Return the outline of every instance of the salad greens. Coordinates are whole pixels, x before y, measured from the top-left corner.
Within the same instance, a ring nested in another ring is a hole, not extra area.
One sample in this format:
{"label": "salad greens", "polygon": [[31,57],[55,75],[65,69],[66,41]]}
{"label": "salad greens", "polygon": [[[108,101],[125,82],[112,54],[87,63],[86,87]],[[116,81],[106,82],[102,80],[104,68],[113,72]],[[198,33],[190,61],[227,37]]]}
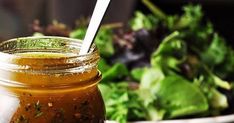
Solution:
{"label": "salad greens", "polygon": [[[142,1],[152,10],[152,14],[146,15],[139,11],[136,12],[135,16],[130,22],[131,29],[136,32],[143,29],[149,31],[156,30],[161,27],[165,28],[166,32],[164,37],[160,39],[150,41],[159,41],[159,44],[151,54],[149,65],[142,67],[135,67],[127,69],[119,62],[115,62],[115,64],[109,65],[104,60],[109,61],[108,58],[101,60],[99,67],[103,75],[103,79],[99,85],[103,95],[106,104],[107,114],[107,118],[111,120],[116,120],[122,123],[124,123],[130,120],[159,120],[186,117],[196,117],[218,115],[225,109],[229,107],[228,99],[222,90],[230,91],[232,88],[231,83],[227,81],[233,72],[234,71],[234,67],[226,67],[234,65],[233,59],[234,61],[233,49],[227,45],[224,38],[223,38],[215,32],[210,21],[204,23],[202,9],[200,5],[188,5],[183,7],[184,14],[180,15],[167,15],[161,11],[147,0]],[[132,83],[136,84],[137,88],[132,88]]]}
{"label": "salad greens", "polygon": [[[168,15],[162,11],[148,0],[142,0],[142,1],[153,13],[146,15],[140,11],[136,11],[135,15],[129,22],[129,28],[127,32],[122,28],[117,31],[109,26],[105,26],[101,27],[95,41],[96,44],[102,57],[99,63],[99,69],[102,73],[103,77],[99,85],[106,107],[107,119],[117,121],[123,123],[130,121],[159,120],[181,118],[189,118],[211,116],[226,114],[234,112],[234,105],[232,97],[234,96],[232,83],[234,71],[234,50],[227,43],[224,38],[215,31],[211,22],[204,19],[201,5],[194,5],[190,4],[183,7],[183,13],[180,15],[176,14],[172,15]],[[86,30],[85,26],[81,26],[70,33],[70,37],[81,39],[84,37]]]}

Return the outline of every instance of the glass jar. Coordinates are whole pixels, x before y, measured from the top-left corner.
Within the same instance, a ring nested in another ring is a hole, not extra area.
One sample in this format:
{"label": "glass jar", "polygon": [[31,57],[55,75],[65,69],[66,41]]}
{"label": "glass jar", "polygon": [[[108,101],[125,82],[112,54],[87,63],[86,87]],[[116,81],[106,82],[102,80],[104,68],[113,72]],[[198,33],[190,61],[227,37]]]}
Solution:
{"label": "glass jar", "polygon": [[101,78],[101,74],[97,68],[97,63],[99,59],[99,55],[97,50],[94,45],[88,54],[80,56],[78,55],[81,44],[81,40],[59,37],[50,37],[45,36],[41,37],[30,37],[14,39],[0,43],[0,123],[104,123],[105,113],[104,103],[97,85]]}

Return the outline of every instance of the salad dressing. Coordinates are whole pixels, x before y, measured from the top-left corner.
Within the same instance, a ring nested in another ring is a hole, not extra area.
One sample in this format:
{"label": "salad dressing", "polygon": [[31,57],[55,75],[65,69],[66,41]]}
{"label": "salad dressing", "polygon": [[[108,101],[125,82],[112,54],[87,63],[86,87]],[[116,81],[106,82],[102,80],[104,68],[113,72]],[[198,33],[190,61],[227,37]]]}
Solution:
{"label": "salad dressing", "polygon": [[[27,52],[25,53],[15,53],[16,58],[10,62],[19,66],[19,70],[15,71],[0,70],[0,101],[0,112],[9,112],[7,113],[0,113],[0,122],[3,123],[104,123],[105,117],[105,109],[101,94],[96,84],[101,80],[101,75],[95,66],[88,69],[82,69],[82,66],[87,67],[85,63],[77,61],[75,62],[68,58],[73,57],[73,54],[46,52]],[[9,80],[9,82],[5,82],[2,80]]]}

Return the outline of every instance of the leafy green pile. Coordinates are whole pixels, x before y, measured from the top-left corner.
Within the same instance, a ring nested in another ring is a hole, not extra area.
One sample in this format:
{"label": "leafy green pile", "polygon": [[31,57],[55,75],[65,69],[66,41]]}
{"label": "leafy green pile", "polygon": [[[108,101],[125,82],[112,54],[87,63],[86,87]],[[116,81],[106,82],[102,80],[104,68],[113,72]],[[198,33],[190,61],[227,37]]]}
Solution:
{"label": "leafy green pile", "polygon": [[[107,114],[107,119],[114,120],[124,123],[128,121],[145,120],[158,120],[189,117],[196,117],[220,115],[223,110],[229,107],[228,97],[222,91],[231,92],[231,83],[226,81],[232,81],[231,76],[234,71],[234,52],[230,46],[228,46],[223,38],[215,32],[211,23],[203,20],[203,13],[200,5],[188,5],[183,8],[184,13],[181,15],[167,15],[162,12],[155,6],[147,0],[142,1],[152,10],[152,14],[146,15],[137,10],[135,17],[130,22],[131,28],[134,33],[143,30],[149,32],[149,37],[155,37],[150,39],[156,39],[149,41],[158,42],[159,46],[151,46],[156,47],[151,54],[149,65],[142,67],[136,67],[130,68],[118,60],[110,64],[110,56],[116,53],[113,46],[110,42],[114,34],[109,33],[110,29],[102,28],[97,38],[96,43],[100,50],[101,55],[104,56],[99,63],[99,68],[103,75],[103,79],[99,85],[105,101]],[[161,38],[152,32],[162,28],[165,30]],[[136,35],[132,35],[137,42]]]}
{"label": "leafy green pile", "polygon": [[[102,57],[99,63],[99,70],[102,72],[103,78],[99,86],[105,102],[106,107],[107,119],[118,121],[121,123],[125,123],[128,121],[151,120],[159,120],[179,118],[189,118],[210,116],[214,116],[234,112],[233,108],[233,101],[232,85],[234,69],[234,50],[226,43],[225,39],[215,32],[211,22],[204,20],[202,9],[200,5],[187,5],[183,7],[183,14],[167,15],[154,5],[148,0],[141,0],[153,13],[148,15],[136,10],[135,16],[130,22],[130,32],[121,30],[121,34],[114,33],[110,26],[102,26],[96,38],[95,42],[99,50]],[[86,31],[86,27],[79,27],[70,33],[70,37],[75,38],[82,39]],[[231,111],[227,112],[228,107]]]}

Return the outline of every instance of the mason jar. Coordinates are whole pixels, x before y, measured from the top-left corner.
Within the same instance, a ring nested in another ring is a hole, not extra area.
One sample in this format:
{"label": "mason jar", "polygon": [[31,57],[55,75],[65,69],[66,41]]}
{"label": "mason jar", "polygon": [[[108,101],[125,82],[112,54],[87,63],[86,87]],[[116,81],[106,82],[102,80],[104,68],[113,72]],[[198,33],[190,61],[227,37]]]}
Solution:
{"label": "mason jar", "polygon": [[97,85],[101,78],[101,73],[97,70],[97,65],[99,58],[98,52],[95,46],[92,46],[89,53],[82,55],[78,55],[81,44],[80,40],[61,37],[50,37],[44,36],[42,37],[29,37],[13,39],[0,43],[0,123],[104,123],[105,117],[105,110],[102,97]]}

